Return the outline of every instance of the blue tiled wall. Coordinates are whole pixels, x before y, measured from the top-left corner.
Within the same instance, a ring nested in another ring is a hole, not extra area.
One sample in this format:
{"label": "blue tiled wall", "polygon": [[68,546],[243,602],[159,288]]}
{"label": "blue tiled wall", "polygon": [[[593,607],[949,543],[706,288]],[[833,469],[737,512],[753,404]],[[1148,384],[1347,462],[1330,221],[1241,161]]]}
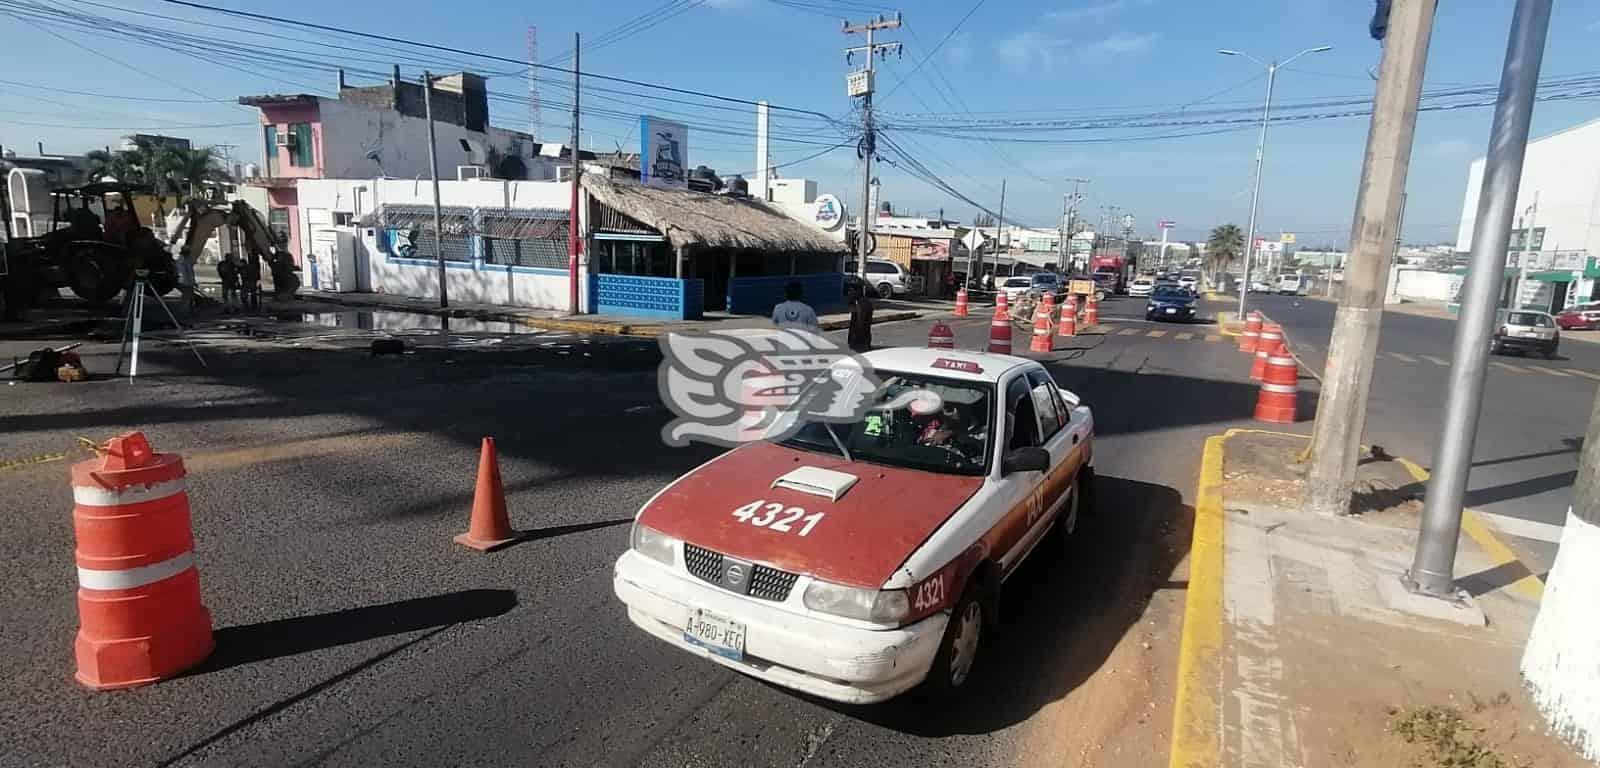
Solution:
{"label": "blue tiled wall", "polygon": [[591,277],[591,300],[597,314],[664,319],[699,319],[703,313],[704,282],[696,279],[682,280],[667,278],[609,274],[598,274]]}

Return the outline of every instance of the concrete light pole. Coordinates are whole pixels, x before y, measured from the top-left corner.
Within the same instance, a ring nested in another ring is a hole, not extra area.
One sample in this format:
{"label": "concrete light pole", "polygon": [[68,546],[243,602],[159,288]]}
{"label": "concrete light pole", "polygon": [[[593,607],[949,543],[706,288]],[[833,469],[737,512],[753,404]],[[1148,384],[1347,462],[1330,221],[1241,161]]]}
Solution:
{"label": "concrete light pole", "polygon": [[1266,139],[1276,71],[1306,54],[1330,51],[1332,46],[1318,46],[1300,51],[1282,62],[1264,63],[1247,53],[1229,49],[1219,49],[1218,53],[1230,56],[1242,56],[1267,69],[1267,86],[1255,159],[1255,168],[1244,263],[1241,284],[1239,288],[1239,316],[1243,318],[1255,239],[1259,198]]}
{"label": "concrete light pole", "polygon": [[1426,61],[1437,0],[1396,0],[1391,7],[1356,201],[1341,300],[1335,314],[1324,381],[1319,396],[1311,446],[1312,463],[1307,476],[1306,509],[1328,517],[1349,514],[1373,369],[1377,352],[1390,262],[1408,173]]}

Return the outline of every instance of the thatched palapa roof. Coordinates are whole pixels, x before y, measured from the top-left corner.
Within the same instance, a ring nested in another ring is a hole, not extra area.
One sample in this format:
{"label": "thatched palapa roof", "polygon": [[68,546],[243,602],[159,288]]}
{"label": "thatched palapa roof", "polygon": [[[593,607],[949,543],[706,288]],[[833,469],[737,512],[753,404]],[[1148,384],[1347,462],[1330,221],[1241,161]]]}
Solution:
{"label": "thatched palapa roof", "polygon": [[582,177],[583,186],[595,200],[657,230],[675,247],[699,247],[768,250],[766,251],[822,253],[844,251],[844,244],[829,238],[822,230],[791,218],[777,210],[753,199],[681,190],[652,187],[605,178],[597,174],[587,174]]}

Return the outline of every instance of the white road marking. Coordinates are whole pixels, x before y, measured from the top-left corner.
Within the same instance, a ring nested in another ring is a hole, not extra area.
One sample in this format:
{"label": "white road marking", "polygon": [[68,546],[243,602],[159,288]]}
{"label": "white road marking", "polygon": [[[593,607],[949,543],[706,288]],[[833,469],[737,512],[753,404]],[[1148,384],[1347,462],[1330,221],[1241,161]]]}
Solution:
{"label": "white road marking", "polygon": [[1181,332],[1176,334],[1174,338],[1178,340],[1190,340],[1194,338],[1194,333]]}
{"label": "white road marking", "polygon": [[1597,374],[1586,371],[1575,369],[1566,369],[1567,374],[1568,373],[1595,380],[1600,380],[1600,374]]}
{"label": "white road marking", "polygon": [[1561,377],[1569,377],[1569,374],[1565,372],[1551,368],[1539,366],[1529,366],[1537,371],[1551,375]]}
{"label": "white road marking", "polygon": [[1419,355],[1424,359],[1436,365],[1447,366],[1450,364],[1445,360],[1436,356],[1423,354],[1425,355]]}
{"label": "white road marking", "polygon": [[1215,334],[1207,334],[1204,340],[1208,342],[1216,342],[1220,340],[1222,336]]}
{"label": "white road marking", "polygon": [[1146,336],[1152,338],[1158,338],[1163,337],[1167,335],[1167,331],[1161,330],[1151,330],[1146,333]]}
{"label": "white road marking", "polygon": [[1391,351],[1387,353],[1392,357],[1405,363],[1416,363],[1418,359],[1401,353]]}
{"label": "white road marking", "polygon": [[1118,332],[1118,335],[1136,335],[1140,333],[1140,329],[1134,328],[1125,328]]}
{"label": "white road marking", "polygon": [[1486,518],[1499,530],[1512,536],[1550,543],[1559,543],[1563,529],[1562,526],[1498,514],[1483,512],[1479,509],[1478,514]]}
{"label": "white road marking", "polygon": [[1492,361],[1491,364],[1495,366],[1514,373],[1525,373],[1529,372],[1528,370],[1523,368],[1499,361]]}

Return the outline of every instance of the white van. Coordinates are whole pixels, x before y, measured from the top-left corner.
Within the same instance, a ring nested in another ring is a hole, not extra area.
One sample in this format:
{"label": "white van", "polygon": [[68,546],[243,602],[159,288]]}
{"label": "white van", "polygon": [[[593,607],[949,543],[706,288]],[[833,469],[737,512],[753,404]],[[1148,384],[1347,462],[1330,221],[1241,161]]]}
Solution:
{"label": "white van", "polygon": [[[866,263],[866,281],[876,288],[880,297],[887,298],[908,293],[910,286],[910,277],[905,269],[898,264],[891,261],[868,259]],[[847,262],[845,274],[858,274],[857,264]]]}
{"label": "white van", "polygon": [[1305,290],[1305,281],[1299,274],[1285,274],[1278,277],[1277,288],[1277,293],[1284,295],[1299,295]]}

